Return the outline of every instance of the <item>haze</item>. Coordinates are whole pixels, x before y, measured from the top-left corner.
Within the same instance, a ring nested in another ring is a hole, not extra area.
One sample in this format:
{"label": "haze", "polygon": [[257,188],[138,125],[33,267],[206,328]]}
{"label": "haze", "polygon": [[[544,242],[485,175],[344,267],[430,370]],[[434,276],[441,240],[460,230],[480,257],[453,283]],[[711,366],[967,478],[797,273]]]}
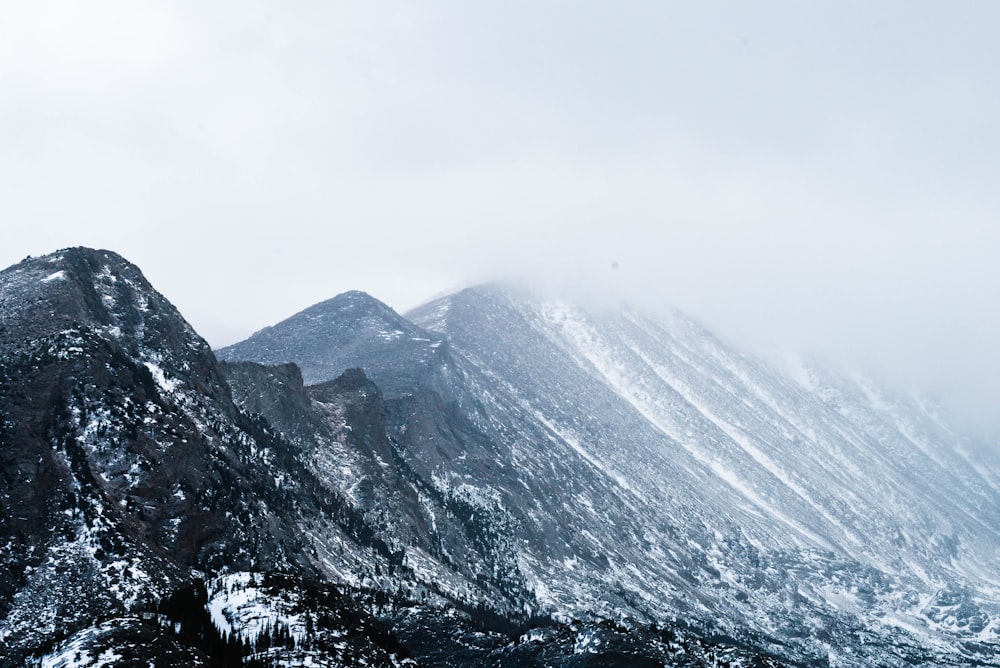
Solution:
{"label": "haze", "polygon": [[362,289],[403,311],[439,292],[473,281],[510,276],[658,305],[670,302],[758,348],[791,347],[848,361],[936,395],[978,430],[1000,428],[995,409],[1000,392],[1000,286],[994,257],[1000,246],[998,42],[1000,5],[990,2],[300,2],[0,1],[0,213],[4,234],[0,265],[75,244],[113,249],[134,261],[214,346],[224,345],[343,290]]}

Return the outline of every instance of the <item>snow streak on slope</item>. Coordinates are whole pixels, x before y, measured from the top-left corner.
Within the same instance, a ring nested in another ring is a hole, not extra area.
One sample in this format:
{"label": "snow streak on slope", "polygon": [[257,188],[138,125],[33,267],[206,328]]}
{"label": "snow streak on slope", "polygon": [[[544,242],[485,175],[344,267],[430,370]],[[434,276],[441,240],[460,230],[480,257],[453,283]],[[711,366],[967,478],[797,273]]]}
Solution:
{"label": "snow streak on slope", "polygon": [[[574,351],[586,359],[618,394],[624,398],[649,421],[674,441],[680,444],[698,461],[709,468],[717,476],[762,511],[807,538],[810,544],[832,547],[822,538],[791,518],[760,495],[723,461],[701,446],[698,441],[674,430],[674,426],[661,419],[663,408],[651,393],[645,392],[628,366],[616,357],[614,352],[587,323],[579,313],[564,305],[549,303],[542,308],[542,316],[559,330]],[[676,379],[666,379],[661,370],[656,376],[669,385],[689,403],[732,438],[731,432],[714,419],[705,407],[695,404]],[[774,464],[743,439],[734,439],[757,461],[778,477],[782,477]],[[640,360],[656,372],[646,357],[638,353]]]}
{"label": "snow streak on slope", "polygon": [[596,469],[619,485],[623,489],[635,495],[639,495],[638,491],[630,485],[626,478],[603,462],[585,450],[576,437],[558,427],[548,420],[540,413],[536,412],[534,416],[560,439],[567,444],[586,461]]}
{"label": "snow streak on slope", "polygon": [[[825,389],[836,409],[796,395],[787,382],[759,363],[728,350],[721,342],[679,319],[680,336],[624,313],[595,323],[579,312],[562,313],[550,305],[541,310],[565,343],[595,366],[616,390],[640,408],[652,423],[662,428],[727,481],[738,471],[742,491],[763,496],[776,517],[794,511],[796,525],[814,525],[826,543],[851,555],[875,543],[866,556],[882,568],[893,569],[901,556],[886,537],[897,535],[919,554],[935,537],[957,531],[964,556],[989,554],[998,537],[997,528],[969,509],[987,503],[996,509],[997,495],[982,492],[981,478],[951,449],[939,445],[933,454],[927,440],[916,436],[921,413],[861,390],[856,382],[841,389]],[[678,434],[678,405],[664,406],[662,399],[670,390],[681,396],[680,409],[695,411],[688,424],[699,421],[722,438],[704,443],[706,429],[699,429],[700,448]],[[923,539],[896,526],[899,519],[924,530]],[[930,552],[922,560],[930,562],[943,556]],[[925,481],[926,487],[913,488],[914,478]],[[936,441],[947,443],[947,433]],[[956,501],[971,496],[969,504]]]}

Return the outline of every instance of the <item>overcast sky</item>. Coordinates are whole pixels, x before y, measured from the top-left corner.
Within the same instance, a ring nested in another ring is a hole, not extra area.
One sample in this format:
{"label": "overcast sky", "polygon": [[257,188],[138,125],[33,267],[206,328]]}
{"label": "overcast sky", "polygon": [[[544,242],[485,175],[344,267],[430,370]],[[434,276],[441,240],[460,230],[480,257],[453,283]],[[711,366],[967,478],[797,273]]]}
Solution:
{"label": "overcast sky", "polygon": [[931,391],[980,420],[1000,427],[1000,276],[995,256],[1000,249],[1000,2],[802,2],[364,1],[231,2],[131,0],[0,0],[0,266],[74,244],[110,248],[136,263],[214,346],[231,343],[306,306],[349,289],[363,289],[402,311],[453,287],[503,274],[523,275],[654,303],[671,302],[754,346],[790,346],[845,358]]}

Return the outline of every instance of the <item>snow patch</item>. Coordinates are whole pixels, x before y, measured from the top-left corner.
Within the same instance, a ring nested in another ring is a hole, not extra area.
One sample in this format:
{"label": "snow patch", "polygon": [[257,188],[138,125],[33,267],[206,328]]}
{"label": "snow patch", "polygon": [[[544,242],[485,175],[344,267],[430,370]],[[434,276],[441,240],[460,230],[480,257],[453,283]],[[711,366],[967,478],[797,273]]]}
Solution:
{"label": "snow patch", "polygon": [[287,591],[272,593],[268,591],[264,583],[264,574],[240,572],[218,577],[209,583],[209,599],[207,607],[214,626],[225,637],[236,637],[254,647],[261,636],[281,627],[286,628],[296,647],[307,636],[307,624],[303,614],[292,613],[291,609],[298,606],[299,601],[292,599]]}
{"label": "snow patch", "polygon": [[179,385],[179,381],[167,377],[163,369],[153,362],[147,361],[144,364],[151,374],[158,387],[165,393],[170,394],[174,393]]}
{"label": "snow patch", "polygon": [[47,283],[58,280],[66,280],[67,275],[65,270],[60,270],[49,275],[41,279],[41,283]]}

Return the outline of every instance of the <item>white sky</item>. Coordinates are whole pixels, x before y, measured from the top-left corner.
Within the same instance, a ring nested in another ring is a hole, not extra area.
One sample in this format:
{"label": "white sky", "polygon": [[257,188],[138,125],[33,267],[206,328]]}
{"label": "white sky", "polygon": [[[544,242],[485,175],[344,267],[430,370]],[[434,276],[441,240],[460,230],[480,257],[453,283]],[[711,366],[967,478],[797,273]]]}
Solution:
{"label": "white sky", "polygon": [[456,285],[510,273],[656,303],[668,301],[753,344],[792,346],[850,359],[932,392],[981,422],[1000,427],[1000,274],[1000,130],[1000,2],[714,2],[622,1],[226,2],[147,0],[0,0],[0,266],[74,244],[110,248],[132,260],[215,346],[231,343],[306,306],[348,289],[363,289],[402,311]]}

